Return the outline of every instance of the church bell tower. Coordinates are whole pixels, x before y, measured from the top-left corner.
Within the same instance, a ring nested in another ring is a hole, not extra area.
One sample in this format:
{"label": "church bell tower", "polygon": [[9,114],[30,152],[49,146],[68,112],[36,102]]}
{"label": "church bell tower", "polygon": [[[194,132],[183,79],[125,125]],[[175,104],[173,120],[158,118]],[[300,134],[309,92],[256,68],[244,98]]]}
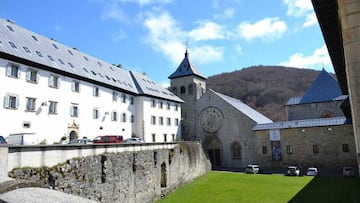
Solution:
{"label": "church bell tower", "polygon": [[186,50],[184,59],[182,61],[175,71],[168,77],[171,81],[171,85],[170,90],[184,101],[182,105],[182,140],[192,140],[196,137],[195,132],[196,123],[197,121],[195,113],[195,105],[198,99],[205,93],[206,89],[206,77],[202,75],[196,66],[190,61],[188,50]]}

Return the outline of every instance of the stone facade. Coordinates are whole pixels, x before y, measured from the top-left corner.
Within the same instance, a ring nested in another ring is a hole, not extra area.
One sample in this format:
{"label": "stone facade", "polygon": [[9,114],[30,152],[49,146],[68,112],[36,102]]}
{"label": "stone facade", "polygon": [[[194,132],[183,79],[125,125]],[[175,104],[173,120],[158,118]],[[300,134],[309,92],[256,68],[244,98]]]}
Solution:
{"label": "stone facade", "polygon": [[190,181],[199,176],[204,174],[210,170],[210,163],[205,156],[199,143],[195,142],[191,143],[182,143],[173,149],[164,149],[133,152],[109,153],[98,155],[78,158],[69,160],[65,163],[51,167],[31,168],[21,168],[12,170],[9,174],[10,178],[25,179],[41,183],[44,187],[48,187],[57,190],[102,202],[151,202],[165,194]]}
{"label": "stone facade", "polygon": [[347,166],[351,166],[356,168],[356,148],[354,140],[352,125],[342,125],[338,126],[328,126],[305,128],[294,128],[280,129],[280,139],[282,159],[278,161],[272,161],[272,155],[269,134],[270,134],[269,130],[256,131],[256,151],[258,163],[266,169],[273,171],[285,169],[289,165],[299,165],[304,171],[308,167],[314,166],[319,168],[322,174],[341,174],[342,167]]}
{"label": "stone facade", "polygon": [[298,105],[286,105],[285,108],[287,116],[287,120],[297,120],[308,119],[319,118],[336,117],[340,117],[344,116],[344,115],[340,107],[343,102],[343,100],[338,100],[340,101],[323,102],[315,103],[311,103]]}

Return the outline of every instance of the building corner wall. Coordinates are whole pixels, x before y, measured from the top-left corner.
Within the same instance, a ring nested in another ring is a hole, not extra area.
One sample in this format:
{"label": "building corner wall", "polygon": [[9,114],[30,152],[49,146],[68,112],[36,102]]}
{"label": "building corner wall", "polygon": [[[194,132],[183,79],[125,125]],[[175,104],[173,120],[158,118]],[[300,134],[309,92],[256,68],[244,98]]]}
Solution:
{"label": "building corner wall", "polygon": [[347,78],[348,82],[349,93],[350,101],[352,112],[353,124],[357,156],[358,168],[360,168],[360,93],[357,89],[360,85],[360,58],[358,54],[360,51],[360,2],[352,0],[337,0],[338,6],[338,14],[341,24],[343,42],[345,58]]}

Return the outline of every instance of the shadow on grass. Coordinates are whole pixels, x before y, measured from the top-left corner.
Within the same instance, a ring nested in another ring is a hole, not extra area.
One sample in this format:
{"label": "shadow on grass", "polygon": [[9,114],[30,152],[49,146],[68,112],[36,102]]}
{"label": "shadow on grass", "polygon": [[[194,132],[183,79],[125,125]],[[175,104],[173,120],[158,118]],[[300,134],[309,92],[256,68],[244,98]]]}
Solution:
{"label": "shadow on grass", "polygon": [[292,203],[305,202],[328,203],[338,203],[342,202],[351,203],[356,203],[360,202],[360,178],[353,178],[331,177],[316,177],[309,183],[288,202]]}

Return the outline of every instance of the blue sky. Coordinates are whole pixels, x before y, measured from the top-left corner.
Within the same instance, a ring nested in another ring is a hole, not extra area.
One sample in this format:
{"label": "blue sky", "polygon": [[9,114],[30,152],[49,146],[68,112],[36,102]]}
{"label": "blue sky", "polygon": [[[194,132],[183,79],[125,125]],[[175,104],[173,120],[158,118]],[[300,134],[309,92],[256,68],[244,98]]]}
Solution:
{"label": "blue sky", "polygon": [[10,19],[21,26],[71,47],[75,47],[88,54],[114,64],[121,64],[125,69],[144,72],[157,82],[165,85],[170,83],[167,78],[176,68],[183,58],[187,47],[193,62],[206,77],[226,72],[230,72],[254,65],[279,65],[320,70],[324,67],[328,72],[334,72],[328,54],[312,5],[310,0],[63,0],[59,1],[51,0],[0,0],[0,18]]}

